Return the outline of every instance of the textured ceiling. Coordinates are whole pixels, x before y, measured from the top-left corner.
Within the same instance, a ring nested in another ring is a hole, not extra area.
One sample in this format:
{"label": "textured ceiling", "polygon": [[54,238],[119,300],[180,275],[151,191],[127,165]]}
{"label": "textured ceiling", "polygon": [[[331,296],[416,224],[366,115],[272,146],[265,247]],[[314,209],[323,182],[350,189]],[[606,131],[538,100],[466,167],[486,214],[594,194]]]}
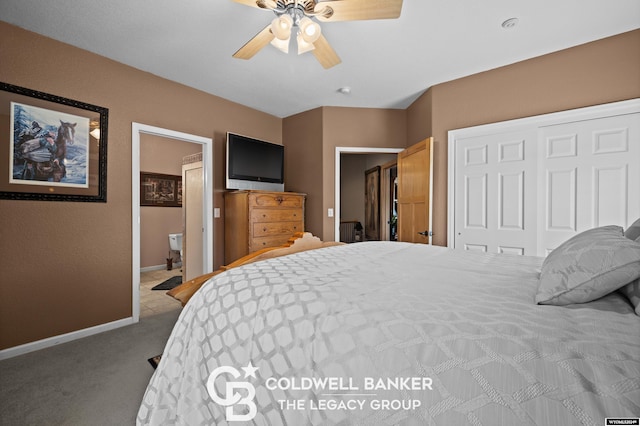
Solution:
{"label": "textured ceiling", "polygon": [[[185,1],[153,0],[3,0],[0,4],[0,18],[4,21],[151,73],[268,113],[281,118],[320,106],[341,106],[387,108],[405,108],[432,85],[635,29],[640,27],[640,0],[488,0],[480,2],[476,0],[405,0],[400,19],[386,20],[321,23],[323,33],[343,62],[327,71],[309,54],[283,53],[268,45],[249,61],[232,58],[232,54],[272,20],[274,13],[250,7],[228,0],[193,0]],[[502,29],[501,22],[513,17],[518,17],[518,25],[510,29]],[[341,94],[338,89],[345,86],[351,88],[351,94]]]}

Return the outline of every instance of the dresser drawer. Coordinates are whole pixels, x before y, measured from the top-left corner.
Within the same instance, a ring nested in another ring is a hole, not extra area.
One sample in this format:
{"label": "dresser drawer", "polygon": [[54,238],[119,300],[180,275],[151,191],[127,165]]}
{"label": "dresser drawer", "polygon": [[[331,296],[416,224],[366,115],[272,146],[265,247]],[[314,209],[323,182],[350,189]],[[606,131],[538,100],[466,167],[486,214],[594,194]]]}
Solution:
{"label": "dresser drawer", "polygon": [[303,197],[299,195],[295,194],[277,193],[279,194],[265,193],[262,194],[258,193],[253,193],[249,195],[249,205],[252,207],[302,207],[303,203]]}
{"label": "dresser drawer", "polygon": [[250,222],[286,222],[303,221],[303,213],[301,209],[269,209],[253,208],[250,212]]}
{"label": "dresser drawer", "polygon": [[304,232],[305,200],[306,194],[290,192],[262,191],[246,190],[248,191],[234,191],[225,193],[225,239],[224,243],[225,264],[229,264],[250,253],[267,248],[285,245],[296,233]]}
{"label": "dresser drawer", "polygon": [[294,235],[292,234],[290,235],[284,235],[253,238],[249,240],[249,253],[254,252],[265,248],[281,246],[288,242],[288,240]]}
{"label": "dresser drawer", "polygon": [[253,233],[253,237],[260,237],[282,235],[292,236],[294,233],[303,231],[303,225],[301,221],[297,221],[295,222],[274,222],[254,223],[252,227]]}

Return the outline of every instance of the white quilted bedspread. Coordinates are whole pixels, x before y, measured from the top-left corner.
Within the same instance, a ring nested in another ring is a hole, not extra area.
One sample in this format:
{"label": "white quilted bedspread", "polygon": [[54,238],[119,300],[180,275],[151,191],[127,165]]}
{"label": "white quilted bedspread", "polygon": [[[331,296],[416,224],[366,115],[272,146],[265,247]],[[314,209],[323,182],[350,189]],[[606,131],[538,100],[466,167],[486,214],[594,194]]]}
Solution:
{"label": "white quilted bedspread", "polygon": [[[403,243],[367,242],[309,251],[231,269],[206,283],[185,307],[164,350],[162,360],[150,382],[138,413],[138,425],[207,425],[230,424],[285,425],[604,425],[606,417],[640,417],[640,319],[621,295],[614,294],[588,304],[564,307],[535,305],[534,298],[542,258],[485,254]],[[252,417],[252,421],[227,422],[227,407],[215,402],[206,388],[209,375],[220,366],[230,366],[240,374],[236,380],[228,373],[217,378],[213,391],[229,405],[234,390],[242,401],[229,407],[238,415]],[[225,381],[249,382],[256,396],[245,389],[226,390]],[[325,378],[324,386],[311,381]],[[255,404],[255,416],[251,412],[250,403]],[[252,365],[259,369],[250,375]]]}

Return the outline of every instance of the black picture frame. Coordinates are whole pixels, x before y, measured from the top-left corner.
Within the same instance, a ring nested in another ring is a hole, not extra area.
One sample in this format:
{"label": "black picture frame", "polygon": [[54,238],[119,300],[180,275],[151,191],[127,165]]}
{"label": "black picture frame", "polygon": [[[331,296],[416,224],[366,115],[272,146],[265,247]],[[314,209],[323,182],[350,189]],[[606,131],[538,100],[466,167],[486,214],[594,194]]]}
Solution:
{"label": "black picture frame", "polygon": [[157,173],[140,172],[140,206],[163,207],[182,207],[182,176],[176,175],[170,175]]}
{"label": "black picture frame", "polygon": [[[86,202],[107,202],[108,109],[98,106],[6,83],[0,82],[0,157],[0,199],[23,200]],[[63,133],[73,137],[64,140]]]}

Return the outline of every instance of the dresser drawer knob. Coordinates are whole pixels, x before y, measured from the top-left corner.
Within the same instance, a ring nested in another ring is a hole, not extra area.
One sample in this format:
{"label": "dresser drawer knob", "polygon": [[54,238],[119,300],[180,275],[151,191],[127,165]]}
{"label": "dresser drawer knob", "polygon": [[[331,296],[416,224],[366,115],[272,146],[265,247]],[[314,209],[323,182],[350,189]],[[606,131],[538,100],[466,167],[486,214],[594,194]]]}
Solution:
{"label": "dresser drawer knob", "polygon": [[277,197],[276,200],[280,205],[283,201],[283,198],[281,197]]}
{"label": "dresser drawer knob", "polygon": [[263,232],[266,232],[267,230],[267,229],[265,226],[263,229]]}

